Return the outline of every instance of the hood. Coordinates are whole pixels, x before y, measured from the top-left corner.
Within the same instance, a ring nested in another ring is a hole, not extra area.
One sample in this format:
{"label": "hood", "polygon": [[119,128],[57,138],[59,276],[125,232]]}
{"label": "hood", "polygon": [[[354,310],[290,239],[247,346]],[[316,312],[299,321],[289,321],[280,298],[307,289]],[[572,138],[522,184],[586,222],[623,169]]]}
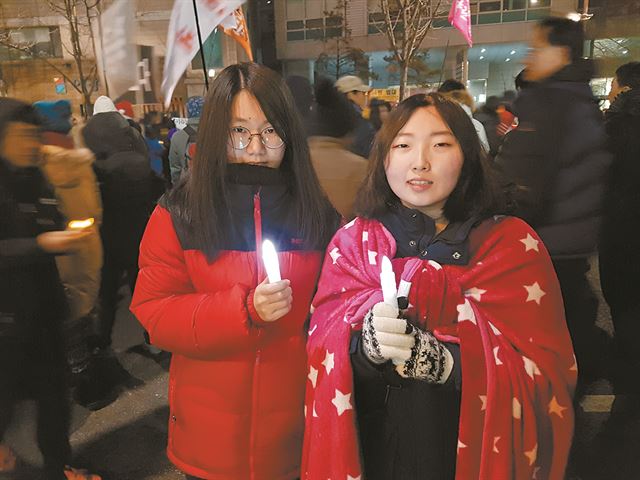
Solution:
{"label": "hood", "polygon": [[51,184],[56,187],[69,188],[77,185],[80,181],[87,167],[90,167],[94,161],[94,155],[88,148],[74,149],[67,149],[55,146],[48,145],[42,147],[43,159],[43,167]]}
{"label": "hood", "polygon": [[87,123],[82,132],[82,134],[85,144],[95,155],[98,160],[106,158],[115,153],[133,151],[136,149],[136,142],[134,136],[135,131],[129,124],[125,118],[118,112],[114,111],[94,115]]}
{"label": "hood", "polygon": [[625,114],[635,116],[640,116],[640,89],[633,89],[625,92],[621,92],[614,100],[606,114],[607,117],[617,114]]}
{"label": "hood", "polygon": [[93,113],[95,115],[108,112],[118,112],[113,101],[109,97],[105,96],[101,96],[96,99],[94,106]]}
{"label": "hood", "polygon": [[40,101],[33,104],[34,107],[42,119],[42,126],[45,131],[66,134],[71,130],[72,126],[71,118],[72,112],[71,103],[67,100],[61,100],[57,101]]}
{"label": "hood", "polygon": [[546,79],[540,83],[555,82],[565,82],[588,83],[595,74],[595,67],[594,62],[590,59],[580,59],[564,67],[547,79]]}

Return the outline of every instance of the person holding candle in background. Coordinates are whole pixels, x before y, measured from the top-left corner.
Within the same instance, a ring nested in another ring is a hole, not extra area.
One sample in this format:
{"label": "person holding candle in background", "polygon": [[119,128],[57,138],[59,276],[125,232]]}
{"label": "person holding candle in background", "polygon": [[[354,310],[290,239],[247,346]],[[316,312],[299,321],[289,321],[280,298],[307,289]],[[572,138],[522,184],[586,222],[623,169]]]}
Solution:
{"label": "person holding candle in background", "polygon": [[[147,227],[140,249],[140,271],[131,309],[150,334],[152,344],[173,353],[169,386],[170,408],[168,455],[174,464],[192,478],[241,479],[291,479],[299,476],[303,429],[306,323],[322,260],[322,252],[339,224],[339,217],[323,193],[311,165],[303,128],[288,89],[281,78],[266,67],[247,63],[228,67],[216,76],[208,94],[200,124],[196,156],[189,172],[173,190],[162,198]],[[263,239],[274,242],[284,280],[269,283],[260,253]]]}
{"label": "person holding candle in background", "polygon": [[573,431],[572,395],[576,378],[575,359],[564,318],[561,293],[548,253],[534,231],[518,218],[499,215],[509,211],[471,121],[460,106],[438,94],[420,95],[407,98],[393,111],[377,135],[370,159],[370,170],[356,200],[357,218],[340,229],[329,245],[312,310],[308,343],[308,372],[302,478],[310,480],[332,478],[359,478],[386,480],[500,478],[563,478]]}

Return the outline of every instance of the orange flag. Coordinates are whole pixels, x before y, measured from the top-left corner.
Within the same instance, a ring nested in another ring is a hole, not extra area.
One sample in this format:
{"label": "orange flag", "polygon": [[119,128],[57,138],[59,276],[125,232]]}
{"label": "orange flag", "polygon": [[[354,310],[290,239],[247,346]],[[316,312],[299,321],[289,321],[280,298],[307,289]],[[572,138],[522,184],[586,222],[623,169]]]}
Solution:
{"label": "orange flag", "polygon": [[221,22],[220,26],[226,34],[237,41],[243,48],[252,62],[253,60],[253,56],[246,22],[242,8],[238,8],[230,15]]}

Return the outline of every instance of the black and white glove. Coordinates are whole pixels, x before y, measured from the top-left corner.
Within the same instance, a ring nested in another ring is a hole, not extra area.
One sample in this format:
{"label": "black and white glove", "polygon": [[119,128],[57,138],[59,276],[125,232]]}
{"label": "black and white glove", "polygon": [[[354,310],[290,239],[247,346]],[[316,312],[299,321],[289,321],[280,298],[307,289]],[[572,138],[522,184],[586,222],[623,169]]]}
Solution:
{"label": "black and white glove", "polygon": [[368,358],[374,363],[379,364],[391,360],[396,367],[397,372],[401,377],[418,379],[433,383],[445,383],[453,368],[453,357],[446,347],[429,332],[415,328],[404,319],[398,317],[399,310],[382,302],[375,305],[365,317],[362,331],[363,349]]}

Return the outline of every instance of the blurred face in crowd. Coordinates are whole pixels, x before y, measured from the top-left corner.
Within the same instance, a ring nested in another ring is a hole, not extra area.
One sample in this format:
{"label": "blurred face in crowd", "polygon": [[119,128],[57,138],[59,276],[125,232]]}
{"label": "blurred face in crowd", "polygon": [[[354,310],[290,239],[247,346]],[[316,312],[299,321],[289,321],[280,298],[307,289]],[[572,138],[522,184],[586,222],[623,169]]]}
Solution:
{"label": "blurred face in crowd", "polygon": [[368,96],[366,92],[358,91],[352,91],[347,94],[347,98],[363,109],[367,106]]}
{"label": "blurred face in crowd", "polygon": [[390,113],[390,109],[385,105],[381,105],[379,109],[379,113],[380,123],[384,123],[388,117]]}
{"label": "blurred face in crowd", "polygon": [[40,150],[41,146],[40,133],[39,129],[32,124],[20,122],[8,122],[3,138],[0,143],[0,156],[18,168],[25,168],[38,165],[40,158]]}
{"label": "blurred face in crowd", "polygon": [[406,207],[419,210],[435,219],[441,217],[444,205],[457,184],[462,168],[464,158],[459,142],[434,106],[417,108],[392,142],[386,165],[386,176],[391,189]]}
{"label": "blurred face in crowd", "polygon": [[624,92],[630,90],[630,87],[626,86],[620,86],[619,82],[617,77],[615,77],[612,82],[610,91],[608,95],[608,98],[609,102],[613,102],[619,94]]}
{"label": "blurred face in crowd", "polygon": [[525,80],[534,82],[538,82],[548,78],[563,68],[571,63],[570,58],[570,52],[568,47],[551,45],[548,41],[547,30],[540,27],[535,27],[530,45],[530,49],[525,61]]}
{"label": "blurred face in crowd", "polygon": [[231,109],[230,141],[227,150],[229,163],[243,163],[274,168],[279,168],[284,156],[286,146],[266,117],[257,100],[252,94],[245,90],[241,90],[233,99]]}

